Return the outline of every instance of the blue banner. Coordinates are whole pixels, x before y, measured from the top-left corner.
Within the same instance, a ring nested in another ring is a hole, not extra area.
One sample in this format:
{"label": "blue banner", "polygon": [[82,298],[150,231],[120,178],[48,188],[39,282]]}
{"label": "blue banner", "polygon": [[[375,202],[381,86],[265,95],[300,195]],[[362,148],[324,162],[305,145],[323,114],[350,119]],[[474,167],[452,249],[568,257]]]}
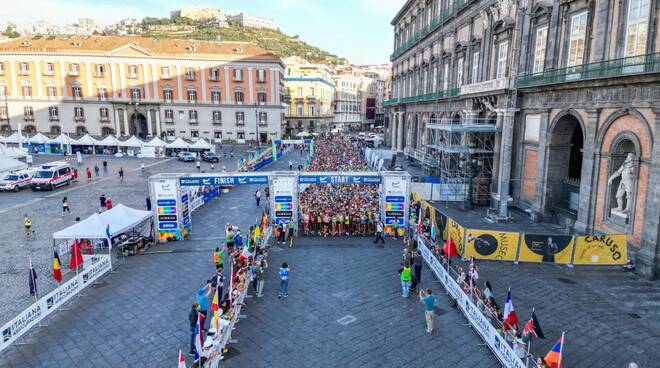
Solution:
{"label": "blue banner", "polygon": [[292,202],[292,196],[275,196],[275,202]]}
{"label": "blue banner", "polygon": [[381,184],[381,176],[369,176],[359,175],[355,176],[351,175],[331,175],[327,176],[315,175],[301,175],[299,178],[299,183],[302,184]]}
{"label": "blue banner", "polygon": [[174,199],[161,199],[157,200],[157,206],[176,206],[176,200]]}
{"label": "blue banner", "polygon": [[206,177],[183,177],[179,179],[181,186],[224,186],[247,185],[259,185],[268,184],[268,176],[265,175],[261,176],[250,176],[241,175],[237,176],[228,176]]}
{"label": "blue banner", "polygon": [[402,196],[386,196],[385,202],[388,202],[401,203],[405,201],[405,198]]}

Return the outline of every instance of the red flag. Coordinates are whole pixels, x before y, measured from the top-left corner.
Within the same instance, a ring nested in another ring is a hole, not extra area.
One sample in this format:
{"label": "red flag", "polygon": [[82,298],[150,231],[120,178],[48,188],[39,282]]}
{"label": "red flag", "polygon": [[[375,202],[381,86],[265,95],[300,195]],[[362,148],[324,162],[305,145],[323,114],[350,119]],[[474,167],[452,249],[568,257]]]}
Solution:
{"label": "red flag", "polygon": [[82,256],[80,245],[77,239],[76,239],[70,249],[71,257],[69,265],[70,270],[74,270],[75,269],[83,264],[84,260]]}
{"label": "red flag", "polygon": [[511,297],[510,287],[506,295],[504,310],[503,323],[504,331],[511,329],[519,323]]}
{"label": "red flag", "polygon": [[442,252],[450,257],[458,256],[458,252],[456,246],[451,237],[452,236],[449,236],[447,241],[446,241]]}

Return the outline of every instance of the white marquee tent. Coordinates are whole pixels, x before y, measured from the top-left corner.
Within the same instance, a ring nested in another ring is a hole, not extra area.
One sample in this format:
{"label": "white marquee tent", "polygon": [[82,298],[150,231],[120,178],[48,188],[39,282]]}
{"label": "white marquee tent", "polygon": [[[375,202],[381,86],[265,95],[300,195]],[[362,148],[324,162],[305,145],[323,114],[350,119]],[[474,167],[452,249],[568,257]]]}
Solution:
{"label": "white marquee tent", "polygon": [[102,146],[110,146],[115,147],[119,145],[119,140],[117,139],[112,135],[107,135],[103,140],[99,141],[98,141],[97,145]]}
{"label": "white marquee tent", "polygon": [[20,140],[21,141],[25,141],[26,139],[27,138],[18,132],[15,132],[9,136],[3,138],[2,142],[7,143],[14,143],[18,144]]}
{"label": "white marquee tent", "polygon": [[186,149],[190,148],[190,144],[185,141],[180,137],[173,141],[174,142],[167,143],[165,147],[169,149]]}
{"label": "white marquee tent", "polygon": [[84,136],[78,139],[73,139],[71,142],[72,145],[76,145],[89,146],[99,145],[99,141],[92,137],[88,134],[85,134]]}
{"label": "white marquee tent", "polygon": [[145,143],[136,137],[135,136],[131,136],[131,137],[124,141],[120,141],[118,145],[121,147],[141,147],[145,145]]}
{"label": "white marquee tent", "polygon": [[202,138],[201,138],[189,146],[190,149],[209,150],[213,149],[213,146],[211,145]]}
{"label": "white marquee tent", "polygon": [[38,133],[33,136],[29,138],[24,141],[25,142],[33,144],[43,144],[48,143],[50,139],[46,136],[41,133]]}
{"label": "white marquee tent", "polygon": [[107,239],[106,230],[109,227],[111,237],[125,232],[137,226],[152,216],[152,212],[134,209],[121,204],[118,204],[111,209],[100,214],[96,213],[87,218],[53,234],[53,239],[57,240],[80,239]]}
{"label": "white marquee tent", "polygon": [[7,156],[0,156],[0,179],[2,179],[6,173],[16,170],[21,170],[26,168],[29,166],[23,162]]}
{"label": "white marquee tent", "polygon": [[71,144],[72,140],[67,135],[61,134],[60,135],[54,138],[50,139],[48,143],[51,145],[58,145],[62,144],[67,145]]}
{"label": "white marquee tent", "polygon": [[158,137],[154,137],[152,140],[144,144],[145,146],[150,147],[165,147],[166,145],[166,144],[163,140]]}

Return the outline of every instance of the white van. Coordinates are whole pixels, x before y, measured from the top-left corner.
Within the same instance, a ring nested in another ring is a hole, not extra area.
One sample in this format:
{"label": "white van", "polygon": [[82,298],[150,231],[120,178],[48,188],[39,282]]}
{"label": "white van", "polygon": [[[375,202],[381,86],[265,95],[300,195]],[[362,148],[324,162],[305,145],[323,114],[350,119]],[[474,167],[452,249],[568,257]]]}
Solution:
{"label": "white van", "polygon": [[22,188],[30,186],[31,182],[31,173],[27,171],[23,170],[6,174],[2,180],[0,180],[0,191],[20,191]]}
{"label": "white van", "polygon": [[74,175],[74,170],[69,163],[61,161],[57,161],[45,164],[42,164],[34,174],[31,181],[31,189],[34,191],[44,189],[53,190],[60,186],[69,185],[77,179],[77,175]]}

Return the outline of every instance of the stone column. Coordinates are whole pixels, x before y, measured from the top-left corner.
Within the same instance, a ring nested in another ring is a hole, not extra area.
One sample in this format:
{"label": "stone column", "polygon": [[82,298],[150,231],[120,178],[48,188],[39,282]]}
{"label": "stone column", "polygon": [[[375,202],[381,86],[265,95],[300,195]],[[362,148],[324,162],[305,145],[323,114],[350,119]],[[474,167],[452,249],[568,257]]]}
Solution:
{"label": "stone column", "polygon": [[129,136],[130,134],[128,119],[127,109],[123,109],[123,121],[124,131],[125,135]]}
{"label": "stone column", "polygon": [[499,131],[495,134],[494,147],[493,163],[492,174],[492,184],[491,193],[498,193],[499,183],[499,175],[501,140],[503,120],[503,110],[497,110],[496,126]]}
{"label": "stone column", "polygon": [[156,128],[158,137],[162,136],[161,135],[161,131],[160,116],[160,111],[158,110],[157,109],[155,114],[156,122]]}
{"label": "stone column", "polygon": [[147,121],[148,131],[148,135],[151,136],[153,135],[152,122],[152,110],[147,110]]}
{"label": "stone column", "polygon": [[[658,264],[660,260],[660,248],[657,243],[660,242],[660,185],[656,184],[660,182],[660,149],[657,144],[654,146],[649,167],[648,183],[646,197],[641,248],[636,254],[635,261],[638,265],[638,269],[641,274],[650,279],[654,279],[660,272],[660,268]],[[654,108],[653,111],[655,115],[655,131],[654,142],[660,142],[660,108]],[[640,189],[638,185],[638,193]]]}
{"label": "stone column", "polygon": [[598,123],[599,113],[599,109],[587,109],[586,133],[584,138],[580,188],[578,214],[577,219],[574,225],[575,229],[581,232],[591,232],[593,225],[593,215],[595,208],[591,203],[595,201],[596,195],[597,179],[594,170],[595,159],[594,154],[596,150],[596,134]]}
{"label": "stone column", "polygon": [[[545,206],[546,177],[547,173],[546,168],[546,158],[548,155],[548,134],[549,114],[547,111],[542,113],[539,126],[539,135],[537,163],[535,200],[533,210],[539,214]],[[529,179],[523,176],[523,180],[527,180]]]}
{"label": "stone column", "polygon": [[115,135],[118,136],[119,136],[120,132],[120,119],[119,112],[118,110],[114,110],[114,115],[115,131]]}
{"label": "stone column", "polygon": [[397,141],[397,149],[398,153],[403,151],[404,143],[404,128],[405,114],[401,113],[401,118],[398,124]]}
{"label": "stone column", "polygon": [[391,149],[394,150],[396,149],[396,135],[398,119],[399,113],[394,113],[391,122],[390,126],[391,142]]}
{"label": "stone column", "polygon": [[510,183],[511,173],[512,149],[515,110],[506,110],[504,113],[504,117],[502,126],[500,160],[498,184],[499,202],[499,216],[503,218],[508,217],[508,203]]}

